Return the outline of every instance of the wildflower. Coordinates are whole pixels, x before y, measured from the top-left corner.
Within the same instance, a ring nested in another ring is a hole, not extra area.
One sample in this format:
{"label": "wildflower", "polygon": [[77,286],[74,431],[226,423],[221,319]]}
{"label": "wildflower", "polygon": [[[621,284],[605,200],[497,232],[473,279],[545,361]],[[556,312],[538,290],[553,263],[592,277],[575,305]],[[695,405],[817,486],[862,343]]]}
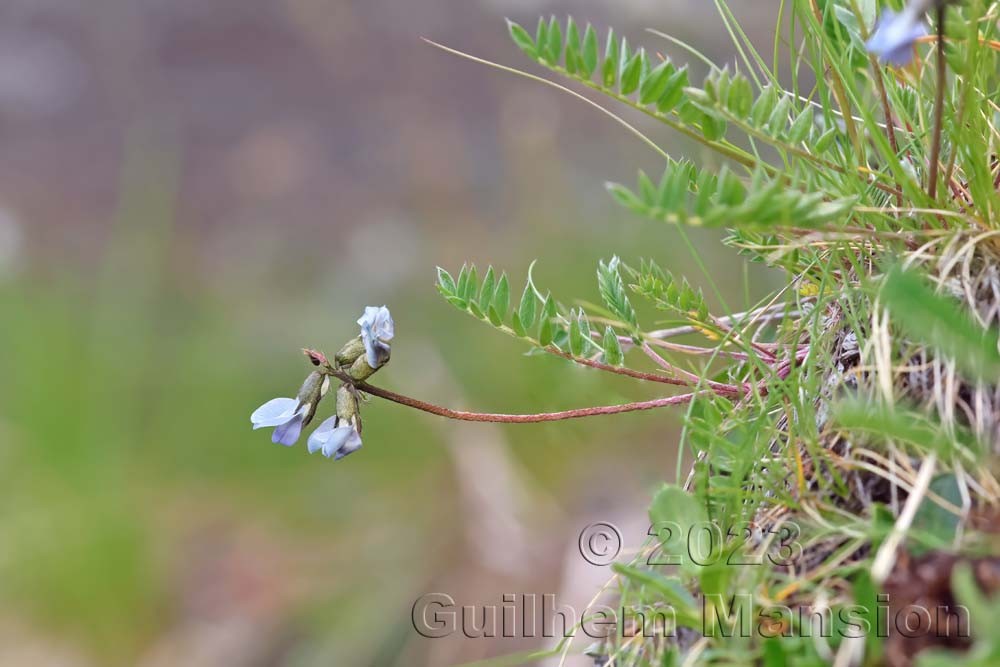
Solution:
{"label": "wildflower", "polygon": [[394,337],[394,323],[387,307],[378,307],[368,306],[357,322],[361,327],[361,338],[365,349],[368,365],[373,369],[377,369],[388,361],[390,353],[389,341]]}
{"label": "wildflower", "polygon": [[324,421],[311,435],[308,440],[307,446],[310,453],[321,451],[324,456],[328,458],[334,457],[338,460],[362,447],[360,432],[360,420],[357,395],[349,385],[342,385],[337,392],[337,400],[336,415]]}
{"label": "wildflower", "polygon": [[898,14],[890,10],[885,10],[878,23],[875,31],[866,43],[866,47],[883,61],[896,66],[905,66],[913,59],[913,44],[920,38],[928,34],[928,29],[923,20],[923,15],[932,3],[925,0],[916,0],[911,2]]}
{"label": "wildflower", "polygon": [[818,285],[808,280],[803,280],[800,284],[798,292],[802,297],[811,297],[818,296],[820,289]]}
{"label": "wildflower", "polygon": [[310,436],[307,445],[310,454],[320,450],[322,455],[328,458],[334,457],[337,461],[362,447],[361,437],[356,427],[355,420],[345,421],[336,415],[322,422]]}
{"label": "wildflower", "polygon": [[271,440],[275,443],[290,446],[295,444],[302,430],[304,418],[308,405],[301,404],[297,399],[289,398],[275,398],[265,403],[252,413],[251,420],[254,430],[266,427],[275,427]]}
{"label": "wildflower", "polygon": [[263,404],[250,415],[254,430],[267,427],[273,427],[272,442],[286,446],[292,446],[297,442],[302,430],[312,420],[319,403],[329,386],[329,378],[318,372],[312,372],[303,384],[297,398],[275,398]]}

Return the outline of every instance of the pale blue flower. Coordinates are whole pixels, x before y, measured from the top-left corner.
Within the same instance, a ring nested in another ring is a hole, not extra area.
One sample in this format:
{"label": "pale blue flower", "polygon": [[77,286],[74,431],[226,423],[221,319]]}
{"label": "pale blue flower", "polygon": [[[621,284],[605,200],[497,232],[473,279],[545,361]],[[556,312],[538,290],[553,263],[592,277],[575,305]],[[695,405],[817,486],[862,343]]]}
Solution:
{"label": "pale blue flower", "polygon": [[357,321],[361,328],[361,336],[365,348],[368,364],[374,369],[381,367],[390,357],[390,347],[389,342],[394,338],[394,323],[387,307],[374,307],[370,306],[365,309],[363,316]]}
{"label": "pale blue flower", "polygon": [[307,446],[310,453],[321,451],[322,455],[328,458],[334,457],[337,461],[362,447],[362,440],[354,424],[343,420],[337,417],[331,417],[320,424],[309,437]]}
{"label": "pale blue flower", "polygon": [[309,411],[309,403],[301,403],[298,399],[286,398],[275,398],[265,403],[252,413],[251,420],[254,430],[267,427],[274,427],[272,438],[274,443],[290,446],[294,445],[301,433],[306,415]]}
{"label": "pale blue flower", "polygon": [[928,29],[922,17],[926,8],[922,2],[912,2],[898,14],[888,9],[882,14],[875,31],[866,43],[866,47],[883,61],[896,66],[904,66],[913,59],[913,46],[918,39],[928,34]]}

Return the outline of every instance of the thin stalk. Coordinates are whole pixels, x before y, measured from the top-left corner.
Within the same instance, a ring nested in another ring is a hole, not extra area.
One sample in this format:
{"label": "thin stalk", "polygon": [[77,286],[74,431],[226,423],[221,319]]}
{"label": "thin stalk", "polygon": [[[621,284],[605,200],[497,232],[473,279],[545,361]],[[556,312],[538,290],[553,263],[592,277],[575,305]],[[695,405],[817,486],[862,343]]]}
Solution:
{"label": "thin stalk", "polygon": [[344,371],[334,367],[322,353],[308,349],[303,351],[322,374],[336,378],[357,390],[401,405],[446,418],[463,421],[503,423],[539,423],[648,410],[669,406],[686,404],[701,396],[719,395],[734,399],[744,396],[744,392],[730,385],[720,385],[724,391],[703,390],[685,394],[631,403],[573,409],[556,412],[523,414],[485,413],[454,410],[356,380]]}
{"label": "thin stalk", "polygon": [[[582,408],[548,413],[516,414],[471,412],[454,410],[423,401],[362,382],[354,382],[355,388],[368,394],[405,406],[449,419],[463,421],[519,424],[548,422],[648,410],[669,406],[686,404],[700,396],[712,395],[716,393],[708,390],[644,401],[623,404]],[[347,380],[347,376],[335,375],[342,380]]]}
{"label": "thin stalk", "polygon": [[937,33],[938,37],[937,50],[937,81],[935,95],[935,112],[929,168],[928,197],[932,200],[936,199],[943,120],[944,97],[947,78],[946,59],[943,41],[945,17],[946,13],[944,3],[939,3],[936,10]]}

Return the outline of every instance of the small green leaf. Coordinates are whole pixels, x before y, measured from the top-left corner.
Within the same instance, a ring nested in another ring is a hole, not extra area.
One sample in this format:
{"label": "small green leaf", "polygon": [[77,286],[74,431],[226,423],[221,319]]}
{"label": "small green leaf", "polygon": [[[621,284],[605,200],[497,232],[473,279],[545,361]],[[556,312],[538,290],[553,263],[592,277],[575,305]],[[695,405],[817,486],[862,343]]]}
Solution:
{"label": "small green leaf", "polygon": [[726,129],[726,122],[708,114],[703,114],[701,121],[701,127],[703,136],[710,141],[716,141],[720,139],[724,136]]}
{"label": "small green leaf", "polygon": [[469,301],[468,306],[469,312],[477,318],[482,320],[486,320],[487,318],[475,301]]}
{"label": "small green leaf", "polygon": [[614,183],[607,183],[606,188],[618,203],[633,211],[644,214],[647,208],[640,198],[625,186]]}
{"label": "small green leaf", "polygon": [[474,264],[470,266],[470,267],[464,293],[461,296],[467,301],[471,303],[477,298],[479,288],[477,270]]}
{"label": "small green leaf", "polygon": [[440,291],[446,296],[455,295],[457,290],[455,281],[447,271],[441,267],[437,267],[438,279],[438,286]]}
{"label": "small green leaf", "polygon": [[489,307],[492,302],[495,288],[495,274],[492,266],[489,266],[483,281],[479,297],[478,304],[483,313],[488,312]]}
{"label": "small green leaf", "polygon": [[558,65],[561,59],[563,44],[563,39],[561,27],[555,16],[553,16],[549,24],[547,32],[546,59],[553,65]]}
{"label": "small green leaf", "polygon": [[522,337],[522,338],[527,336],[527,333],[522,323],[518,312],[516,310],[512,316],[512,320],[511,327],[517,336]]}
{"label": "small green leaf", "polygon": [[582,53],[581,67],[583,76],[589,79],[593,74],[598,64],[599,52],[598,40],[596,32],[592,25],[588,25],[584,35]]}
{"label": "small green leaf", "polygon": [[537,56],[544,58],[548,42],[548,24],[543,17],[539,19],[536,30],[535,45]]}
{"label": "small green leaf", "polygon": [[495,306],[491,304],[488,309],[488,319],[494,326],[499,327],[503,325],[503,319],[501,315],[497,310]]}
{"label": "small green leaf", "polygon": [[838,134],[838,129],[835,127],[831,127],[818,137],[813,143],[815,152],[818,153],[823,153],[829,148],[836,138]]}
{"label": "small green leaf", "polygon": [[581,41],[578,27],[572,17],[569,17],[567,21],[566,51],[565,56],[566,70],[573,76],[581,68],[580,59]]}
{"label": "small green leaf", "polygon": [[466,294],[469,279],[469,275],[467,267],[464,263],[460,271],[456,286],[456,295],[465,300],[465,292]]}
{"label": "small green leaf", "polygon": [[663,94],[657,102],[657,110],[662,113],[667,113],[673,110],[684,98],[684,90],[688,85],[688,73],[686,67],[678,70],[673,73],[668,80],[665,86]]}
{"label": "small green leaf", "polygon": [[808,105],[793,122],[788,132],[788,141],[794,145],[804,140],[809,134],[813,124],[814,117],[812,108]]}
{"label": "small green leaf", "polygon": [[597,272],[599,291],[606,306],[612,313],[631,328],[633,332],[638,329],[638,325],[635,311],[627,296],[619,270],[620,259],[616,256],[606,263],[600,260]]}
{"label": "small green leaf", "polygon": [[580,322],[580,316],[574,316],[571,312],[570,333],[569,341],[571,353],[575,356],[582,356],[585,349],[585,342]]}
{"label": "small green leaf", "polygon": [[526,54],[533,59],[537,59],[538,53],[534,41],[526,30],[518,24],[508,19],[507,22],[510,35],[515,44]]}
{"label": "small green leaf", "polygon": [[658,190],[656,186],[644,171],[640,170],[638,174],[638,189],[639,195],[643,202],[647,206],[653,206],[658,199]]}
{"label": "small green leaf", "polygon": [[546,347],[552,343],[554,335],[554,325],[552,321],[546,318],[542,322],[539,331],[539,342],[542,347]]}
{"label": "small green leaf", "polygon": [[619,53],[618,49],[617,40],[613,29],[609,28],[607,39],[603,65],[602,80],[605,87],[609,89],[613,88],[617,80],[618,64]]}
{"label": "small green leaf", "polygon": [[611,327],[607,327],[604,334],[602,342],[602,346],[604,350],[604,360],[606,364],[618,366],[622,364],[624,359],[624,355],[617,335]]}
{"label": "small green leaf", "polygon": [[788,122],[788,117],[791,106],[791,100],[787,95],[783,95],[772,111],[766,123],[766,128],[771,134],[776,136],[783,131]]}
{"label": "small green leaf", "polygon": [[769,117],[777,103],[777,92],[774,86],[769,85],[764,87],[761,93],[751,108],[750,117],[751,124],[758,127],[762,126]]}
{"label": "small green leaf", "polygon": [[527,329],[534,326],[536,317],[536,299],[533,287],[530,282],[527,283],[523,292],[519,306],[518,313],[521,324]]}
{"label": "small green leaf", "polygon": [[640,104],[647,105],[659,100],[664,93],[671,77],[675,72],[675,68],[669,60],[664,60],[643,80],[640,87],[639,100]]}
{"label": "small green leaf", "polygon": [[510,296],[510,291],[508,279],[506,273],[503,273],[498,283],[494,294],[492,303],[497,312],[504,318],[509,308]]}
{"label": "small green leaf", "polygon": [[552,343],[555,333],[555,326],[556,308],[555,303],[551,295],[548,295],[543,306],[539,335],[539,340],[542,347],[547,346]]}
{"label": "small green leaf", "polygon": [[654,592],[656,605],[666,603],[666,608],[670,610],[680,626],[700,629],[704,622],[699,604],[685,586],[681,579],[677,577],[668,577],[658,572],[616,562],[612,564],[612,570],[627,579],[635,585],[644,589],[650,589]]}
{"label": "small green leaf", "polygon": [[644,52],[640,48],[628,61],[622,70],[620,85],[620,91],[622,95],[628,95],[634,92],[638,88],[642,72],[644,61]]}
{"label": "small green leaf", "polygon": [[742,119],[748,116],[752,107],[753,99],[753,93],[749,81],[744,77],[738,73],[733,75],[728,91],[725,102],[729,110],[738,118]]}
{"label": "small green leaf", "polygon": [[664,484],[656,494],[649,509],[649,517],[655,529],[669,525],[673,529],[668,531],[657,532],[663,541],[659,548],[662,554],[680,555],[682,568],[695,565],[688,556],[691,537],[697,534],[696,527],[709,522],[706,506],[690,493],[677,486]]}

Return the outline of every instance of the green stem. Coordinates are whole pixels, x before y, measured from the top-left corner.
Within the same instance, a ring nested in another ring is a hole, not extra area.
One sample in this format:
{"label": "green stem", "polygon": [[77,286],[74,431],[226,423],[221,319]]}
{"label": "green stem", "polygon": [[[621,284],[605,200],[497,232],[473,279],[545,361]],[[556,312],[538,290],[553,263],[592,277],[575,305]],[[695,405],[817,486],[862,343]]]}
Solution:
{"label": "green stem", "polygon": [[943,2],[936,7],[937,33],[937,82],[935,94],[935,111],[929,170],[928,195],[931,200],[936,200],[939,169],[945,88],[947,83],[946,59],[944,45],[945,6]]}

